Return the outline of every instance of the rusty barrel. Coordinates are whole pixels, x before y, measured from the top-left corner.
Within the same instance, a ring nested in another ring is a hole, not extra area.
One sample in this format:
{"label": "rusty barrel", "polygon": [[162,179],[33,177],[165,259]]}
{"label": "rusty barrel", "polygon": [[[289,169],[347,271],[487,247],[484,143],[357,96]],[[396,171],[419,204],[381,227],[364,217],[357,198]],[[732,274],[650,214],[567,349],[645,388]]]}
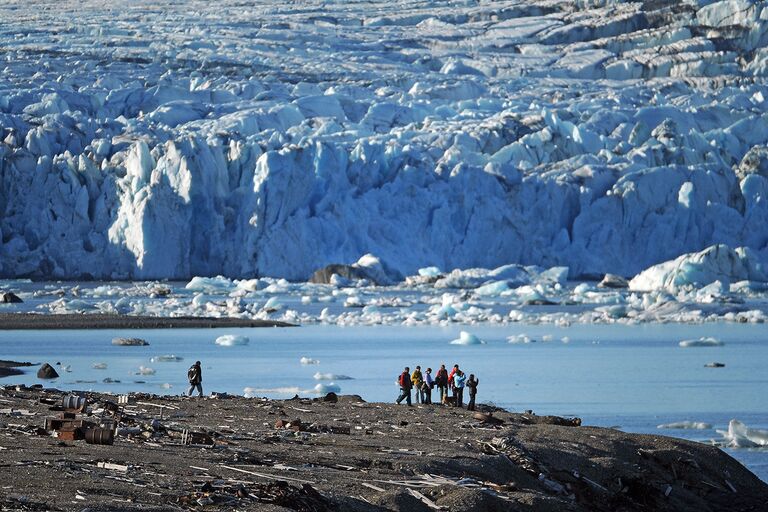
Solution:
{"label": "rusty barrel", "polygon": [[86,403],[86,398],[78,395],[74,395],[70,394],[63,397],[62,400],[62,407],[65,409],[84,410]]}
{"label": "rusty barrel", "polygon": [[86,443],[90,444],[94,444],[111,445],[114,443],[114,431],[110,429],[101,428],[97,428],[99,427],[90,429],[85,432],[85,437]]}

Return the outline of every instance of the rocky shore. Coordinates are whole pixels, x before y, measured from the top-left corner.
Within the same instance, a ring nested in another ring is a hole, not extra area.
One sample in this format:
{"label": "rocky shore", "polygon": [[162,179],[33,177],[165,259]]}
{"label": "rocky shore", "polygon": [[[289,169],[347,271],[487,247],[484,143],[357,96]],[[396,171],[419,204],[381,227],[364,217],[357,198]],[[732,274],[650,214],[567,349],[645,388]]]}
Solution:
{"label": "rocky shore", "polygon": [[[428,511],[526,511],[756,511],[768,508],[768,486],[718,448],[667,437],[629,434],[613,429],[578,426],[578,419],[516,414],[483,406],[484,415],[442,406],[402,406],[366,402],[356,396],[329,396],[319,399],[268,400],[215,394],[204,399],[136,394],[123,396],[78,392],[86,401],[83,410],[65,412],[64,407],[83,407],[82,399],[56,390],[9,385],[0,389],[0,472],[4,475],[0,492],[0,510],[169,510]],[[82,439],[82,430],[112,423],[117,426],[113,444],[90,444],[110,440],[91,431],[88,441]]]}
{"label": "rocky shore", "polygon": [[55,329],[150,329],[173,328],[224,328],[247,327],[287,327],[292,325],[285,322],[228,317],[222,318],[196,317],[191,316],[171,317],[138,316],[103,314],[64,314],[0,313],[0,330]]}

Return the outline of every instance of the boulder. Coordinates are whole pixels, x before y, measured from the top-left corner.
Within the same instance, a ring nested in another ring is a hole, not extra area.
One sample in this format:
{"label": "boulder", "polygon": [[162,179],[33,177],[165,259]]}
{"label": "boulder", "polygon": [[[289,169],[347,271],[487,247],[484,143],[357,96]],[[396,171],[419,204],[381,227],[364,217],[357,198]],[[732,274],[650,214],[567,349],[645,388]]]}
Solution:
{"label": "boulder", "polygon": [[345,264],[331,264],[314,272],[309,282],[319,284],[332,284],[332,278],[334,274],[351,281],[355,281],[364,279],[368,279],[367,273],[361,268]]}
{"label": "boulder", "polygon": [[23,303],[23,300],[15,294],[11,292],[3,292],[0,296],[0,303]]}
{"label": "boulder", "polygon": [[54,379],[59,377],[59,375],[53,367],[49,363],[45,363],[37,370],[37,377],[41,379]]}
{"label": "boulder", "polygon": [[598,287],[603,288],[613,288],[620,289],[629,287],[629,283],[624,277],[613,274],[607,273],[603,278],[598,285]]}

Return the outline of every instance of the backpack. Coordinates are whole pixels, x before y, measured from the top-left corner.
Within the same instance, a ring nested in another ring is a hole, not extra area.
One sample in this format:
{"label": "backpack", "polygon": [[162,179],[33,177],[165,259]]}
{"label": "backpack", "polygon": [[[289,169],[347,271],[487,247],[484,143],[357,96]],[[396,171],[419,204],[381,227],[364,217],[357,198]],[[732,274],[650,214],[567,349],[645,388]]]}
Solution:
{"label": "backpack", "polygon": [[403,373],[401,373],[398,377],[397,381],[399,386],[403,388],[407,387],[404,381],[405,379],[405,374]]}
{"label": "backpack", "polygon": [[197,367],[193,365],[189,368],[187,376],[188,376],[188,380],[191,382],[195,382],[198,378],[198,374]]}

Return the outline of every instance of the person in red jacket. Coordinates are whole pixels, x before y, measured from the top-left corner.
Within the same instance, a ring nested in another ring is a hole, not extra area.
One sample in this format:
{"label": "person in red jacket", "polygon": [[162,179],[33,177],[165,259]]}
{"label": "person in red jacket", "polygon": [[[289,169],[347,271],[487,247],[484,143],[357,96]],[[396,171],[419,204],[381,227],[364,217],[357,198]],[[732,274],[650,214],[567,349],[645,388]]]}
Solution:
{"label": "person in red jacket", "polygon": [[411,389],[412,385],[410,371],[409,367],[405,367],[403,373],[399,376],[398,380],[398,384],[400,387],[401,393],[395,403],[399,404],[405,399],[408,406],[412,406],[411,395]]}

